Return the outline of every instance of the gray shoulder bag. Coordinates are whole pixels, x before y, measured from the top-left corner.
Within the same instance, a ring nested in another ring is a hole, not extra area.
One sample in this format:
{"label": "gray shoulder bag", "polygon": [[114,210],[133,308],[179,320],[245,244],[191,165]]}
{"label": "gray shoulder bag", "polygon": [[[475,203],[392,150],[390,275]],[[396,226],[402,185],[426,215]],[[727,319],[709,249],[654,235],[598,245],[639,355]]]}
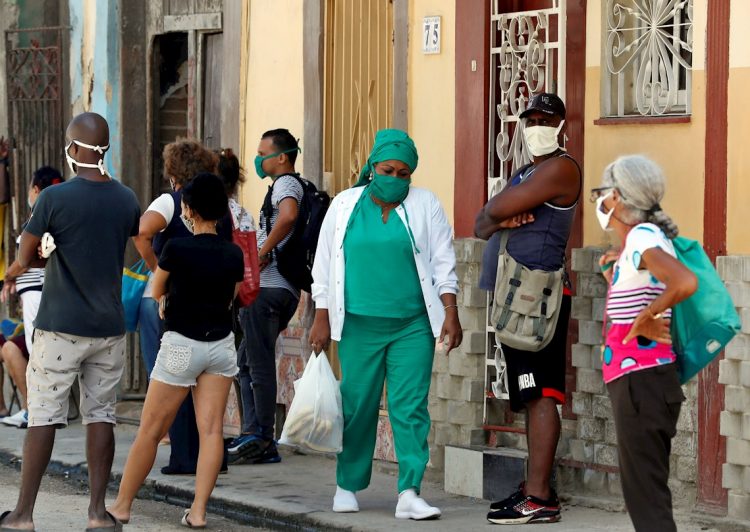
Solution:
{"label": "gray shoulder bag", "polygon": [[563,292],[563,284],[565,265],[557,271],[530,270],[513,259],[506,251],[510,230],[504,230],[501,239],[493,304],[490,319],[495,331],[497,342],[519,350],[536,352],[547,346],[552,339],[557,325]]}

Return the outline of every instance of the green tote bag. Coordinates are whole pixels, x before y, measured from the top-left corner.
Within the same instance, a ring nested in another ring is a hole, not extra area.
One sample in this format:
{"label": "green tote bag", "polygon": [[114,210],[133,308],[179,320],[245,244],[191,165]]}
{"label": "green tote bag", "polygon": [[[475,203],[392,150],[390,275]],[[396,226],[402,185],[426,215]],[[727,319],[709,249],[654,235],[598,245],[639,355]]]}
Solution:
{"label": "green tote bag", "polygon": [[687,382],[714,359],[740,330],[741,323],[733,302],[722,280],[699,242],[681,237],[672,240],[678,259],[695,274],[698,280],[698,289],[694,294],[674,307],[672,316],[671,329],[674,350],[678,358],[681,380],[683,384]]}

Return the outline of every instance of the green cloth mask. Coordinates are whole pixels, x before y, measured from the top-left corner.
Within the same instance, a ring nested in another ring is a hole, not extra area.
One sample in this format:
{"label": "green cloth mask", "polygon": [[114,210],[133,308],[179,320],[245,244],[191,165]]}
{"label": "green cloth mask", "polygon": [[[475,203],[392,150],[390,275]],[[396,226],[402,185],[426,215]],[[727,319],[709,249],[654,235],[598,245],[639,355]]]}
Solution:
{"label": "green cloth mask", "polygon": [[279,155],[299,151],[301,151],[299,147],[287,150],[273,153],[266,156],[257,155],[255,158],[254,163],[257,175],[262,179],[269,176],[264,170],[262,166],[264,160],[279,156]]}
{"label": "green cloth mask", "polygon": [[374,173],[370,188],[371,193],[378,199],[387,203],[394,203],[403,201],[408,195],[411,178],[401,178],[393,176]]}
{"label": "green cloth mask", "polygon": [[401,130],[395,129],[382,129],[376,133],[374,144],[368,159],[361,172],[356,186],[364,186],[368,184],[375,175],[373,167],[377,163],[389,160],[397,160],[401,161],[407,165],[412,173],[416,170],[418,163],[418,154],[414,143],[407,133]]}

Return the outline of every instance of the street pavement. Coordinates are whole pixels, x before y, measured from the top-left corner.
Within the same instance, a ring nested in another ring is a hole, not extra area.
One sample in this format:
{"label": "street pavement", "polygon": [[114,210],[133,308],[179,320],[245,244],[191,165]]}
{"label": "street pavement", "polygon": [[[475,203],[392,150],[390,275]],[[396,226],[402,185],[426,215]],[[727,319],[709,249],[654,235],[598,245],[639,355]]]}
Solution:
{"label": "street pavement", "polygon": [[[396,499],[396,477],[376,469],[370,488],[358,495],[361,511],[357,514],[336,514],[330,511],[331,498],[335,488],[335,460],[325,457],[285,453],[281,464],[232,466],[228,474],[220,476],[209,509],[209,516],[227,515],[249,525],[278,530],[421,531],[485,531],[493,529],[485,519],[488,502],[446,494],[438,484],[427,482],[423,487],[423,494],[427,501],[441,508],[444,516],[439,520],[424,523],[396,520],[393,515]],[[149,476],[140,496],[171,502],[174,506],[142,501],[136,503],[132,524],[125,530],[175,530],[182,509],[192,494],[194,477],[172,477],[161,475],[159,468],[167,463],[169,448],[160,447],[155,468]],[[579,532],[583,530],[632,531],[632,527],[626,514],[581,506],[569,503],[564,505],[562,522],[552,525],[503,526],[502,530],[522,530],[530,532],[541,527],[544,532]],[[87,503],[80,487],[72,493],[57,489],[53,481],[40,499],[37,521],[40,530],[66,530],[80,528]],[[53,470],[75,479],[85,479],[85,429],[78,423],[58,432],[53,458]],[[738,532],[750,529],[724,521],[714,521],[700,514],[678,514],[678,527],[681,532]],[[0,459],[7,461],[20,456],[25,431],[0,426]],[[129,447],[135,436],[135,427],[120,424],[116,430],[116,453],[112,475],[119,480]],[[10,508],[16,497],[16,485],[5,483],[6,470],[1,470],[0,509]],[[211,520],[213,530],[249,530],[231,522]],[[65,527],[59,513],[60,509],[70,510],[70,516],[65,512]]]}
{"label": "street pavement", "polygon": [[[44,479],[37,502],[35,514],[35,524],[38,532],[70,530],[84,530],[86,525],[86,516],[89,499],[86,484],[56,476],[48,476]],[[126,528],[128,532],[162,531],[169,532],[186,530],[179,523],[182,516],[182,508],[166,503],[144,500],[137,500],[134,505],[134,518]],[[17,496],[20,483],[20,471],[15,467],[0,464],[0,506],[3,510],[12,508]],[[261,529],[241,525],[219,516],[211,515],[208,521],[209,528],[218,531],[257,531]]]}

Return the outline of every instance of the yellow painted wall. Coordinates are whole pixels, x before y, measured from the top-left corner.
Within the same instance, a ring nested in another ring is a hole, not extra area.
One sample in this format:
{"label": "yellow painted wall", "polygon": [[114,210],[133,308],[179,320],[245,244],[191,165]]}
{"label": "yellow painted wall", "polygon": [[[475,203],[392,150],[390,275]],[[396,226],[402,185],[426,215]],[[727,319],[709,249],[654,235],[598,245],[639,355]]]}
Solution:
{"label": "yellow painted wall", "polygon": [[257,219],[270,179],[260,180],[255,172],[253,162],[262,133],[270,129],[284,127],[301,140],[302,153],[297,160],[297,169],[301,172],[304,153],[303,124],[304,115],[303,66],[303,23],[301,2],[297,0],[253,0],[249,5],[249,23],[246,35],[248,57],[243,66],[243,84],[246,88],[243,108],[244,120],[240,125],[244,144],[241,151],[241,162],[247,173],[247,180],[241,191],[242,203]]}
{"label": "yellow painted wall", "polygon": [[[453,222],[455,163],[455,3],[444,0],[411,0],[409,14],[408,89],[408,129],[418,148],[420,159],[418,168],[413,178],[414,185],[428,188],[437,194],[450,221]],[[441,15],[441,54],[423,55],[421,44],[423,17]]]}
{"label": "yellow painted wall", "polygon": [[[602,35],[602,4],[598,2],[587,2],[586,102],[585,107],[585,167],[584,199],[588,199],[588,190],[599,185],[604,167],[621,155],[639,153],[650,157],[661,165],[667,177],[667,191],[662,205],[667,213],[675,220],[684,236],[702,240],[703,230],[704,165],[705,143],[705,62],[706,0],[696,0],[694,4],[692,102],[692,115],[690,123],[676,124],[594,125],[593,121],[601,116],[600,96]],[[607,245],[607,237],[597,223],[591,204],[586,201],[584,205],[584,245]]]}
{"label": "yellow painted wall", "polygon": [[750,84],[750,35],[744,23],[750,16],[750,3],[746,0],[732,0],[730,8],[731,17],[730,34],[730,66],[728,92],[728,182],[727,231],[727,254],[750,254],[750,232],[747,215],[750,196],[750,151],[747,147],[747,140],[750,136],[750,120],[748,120],[747,96],[747,88]]}

